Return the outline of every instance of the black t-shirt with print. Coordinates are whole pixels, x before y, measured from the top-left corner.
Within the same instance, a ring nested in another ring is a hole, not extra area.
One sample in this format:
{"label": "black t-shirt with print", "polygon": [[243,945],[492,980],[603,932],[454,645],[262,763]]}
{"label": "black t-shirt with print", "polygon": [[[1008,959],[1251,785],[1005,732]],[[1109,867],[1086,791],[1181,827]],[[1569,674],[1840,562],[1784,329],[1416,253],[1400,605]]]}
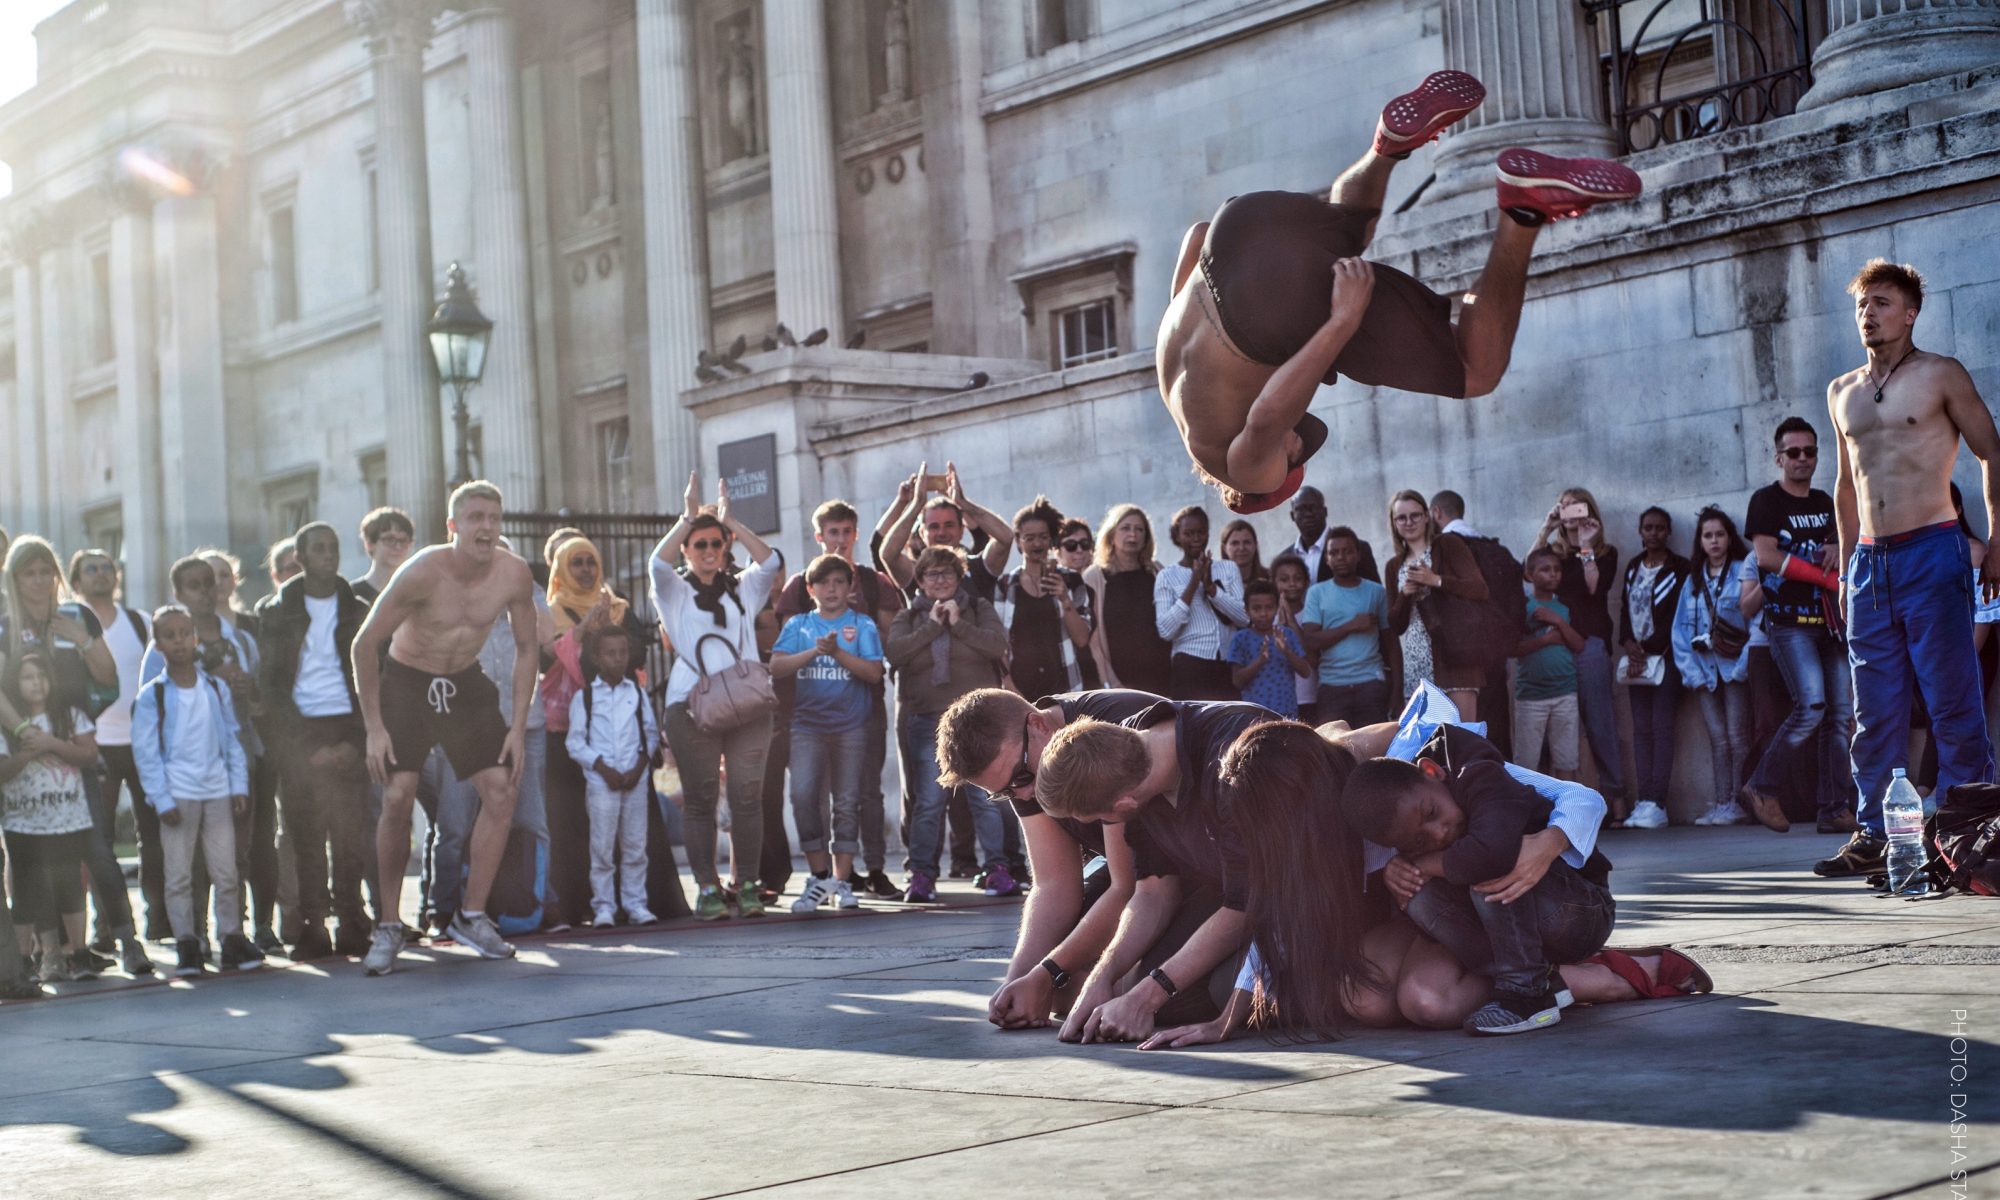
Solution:
{"label": "black t-shirt with print", "polygon": [[[1780,550],[1817,566],[1824,546],[1838,543],[1833,499],[1824,491],[1812,488],[1805,497],[1796,497],[1775,482],[1754,492],[1749,502],[1743,529],[1746,539],[1761,535],[1775,537]],[[1811,583],[1789,580],[1767,573],[1764,577],[1767,599],[1763,610],[1769,627],[1824,626],[1820,589]]]}

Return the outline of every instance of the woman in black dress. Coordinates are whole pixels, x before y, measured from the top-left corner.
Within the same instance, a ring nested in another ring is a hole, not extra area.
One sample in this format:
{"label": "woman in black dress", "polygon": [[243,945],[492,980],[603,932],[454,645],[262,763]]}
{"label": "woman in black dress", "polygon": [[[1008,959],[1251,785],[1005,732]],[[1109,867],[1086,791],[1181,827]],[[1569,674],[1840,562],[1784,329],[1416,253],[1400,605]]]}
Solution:
{"label": "woman in black dress", "polygon": [[1157,634],[1152,593],[1158,569],[1153,533],[1147,514],[1135,504],[1114,506],[1105,518],[1098,535],[1095,562],[1084,573],[1084,580],[1096,597],[1097,633],[1092,646],[1105,687],[1130,689],[1167,695],[1171,645]]}

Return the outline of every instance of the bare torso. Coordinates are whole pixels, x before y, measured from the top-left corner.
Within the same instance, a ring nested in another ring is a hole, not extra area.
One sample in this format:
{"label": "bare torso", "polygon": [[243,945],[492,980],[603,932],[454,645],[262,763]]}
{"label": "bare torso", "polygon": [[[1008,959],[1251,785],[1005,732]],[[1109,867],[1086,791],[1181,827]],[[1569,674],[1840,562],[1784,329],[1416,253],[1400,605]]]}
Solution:
{"label": "bare torso", "polygon": [[1829,405],[1854,482],[1860,534],[1879,538],[1951,520],[1955,512],[1949,490],[1961,432],[1946,410],[1947,387],[1962,369],[1950,358],[1921,351],[1892,373],[1879,404],[1875,402],[1876,385],[1865,366],[1835,379],[1829,390]]}
{"label": "bare torso", "polygon": [[532,602],[533,581],[525,561],[511,554],[496,551],[483,567],[448,545],[425,548],[395,576],[393,587],[402,619],[393,631],[390,654],[396,661],[429,674],[452,675],[473,667],[497,619],[518,601]]}
{"label": "bare torso", "polygon": [[1228,476],[1227,457],[1231,442],[1243,430],[1249,408],[1277,369],[1245,356],[1223,332],[1205,279],[1198,264],[1188,275],[1167,308],[1158,331],[1156,357],[1161,394],[1193,459],[1208,475],[1232,487],[1238,486]]}

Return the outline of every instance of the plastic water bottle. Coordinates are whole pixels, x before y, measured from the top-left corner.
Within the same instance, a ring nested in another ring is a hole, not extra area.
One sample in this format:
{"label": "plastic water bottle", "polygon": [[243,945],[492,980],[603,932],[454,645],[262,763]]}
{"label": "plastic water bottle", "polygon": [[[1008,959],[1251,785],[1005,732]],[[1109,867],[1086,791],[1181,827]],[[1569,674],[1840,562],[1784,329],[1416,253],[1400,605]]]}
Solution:
{"label": "plastic water bottle", "polygon": [[1923,845],[1924,804],[1914,786],[1907,778],[1905,770],[1897,768],[1884,798],[1884,816],[1888,842],[1887,868],[1890,893],[1895,894],[1924,894],[1928,889],[1928,879],[1922,872],[1927,857]]}

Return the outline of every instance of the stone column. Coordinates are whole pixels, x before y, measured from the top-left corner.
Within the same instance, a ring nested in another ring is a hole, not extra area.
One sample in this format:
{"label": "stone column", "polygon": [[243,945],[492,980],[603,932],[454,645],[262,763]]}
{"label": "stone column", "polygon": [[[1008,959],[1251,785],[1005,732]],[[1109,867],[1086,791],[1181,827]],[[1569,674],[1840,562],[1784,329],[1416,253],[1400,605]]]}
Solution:
{"label": "stone column", "polygon": [[818,5],[797,5],[788,0],[764,0],[763,15],[769,120],[769,150],[775,278],[779,318],[801,337],[818,328],[828,328],[832,345],[842,344],[844,307],[840,271],[836,165],[824,10]]}
{"label": "stone column", "polygon": [[1615,137],[1604,112],[1597,66],[1597,50],[1580,5],[1570,0],[1445,0],[1442,31],[1446,67],[1471,73],[1488,88],[1487,102],[1444,135],[1436,157],[1437,182],[1429,195],[1439,199],[1493,186],[1492,159],[1505,147],[1520,145],[1563,156],[1610,156],[1616,153]]}
{"label": "stone column", "polygon": [[997,328],[987,315],[996,311],[989,294],[993,272],[994,222],[986,126],[979,106],[982,78],[981,22],[977,0],[934,0],[911,11],[919,54],[915,73],[921,84],[924,125],[924,149],[931,227],[932,318],[930,344],[933,353],[991,356],[1000,353]]}
{"label": "stone column", "polygon": [[2000,63],[2000,0],[1829,0],[1827,7],[1829,32],[1814,54],[1814,85],[1798,103],[1801,111],[1860,96]]}
{"label": "stone column", "polygon": [[16,260],[12,275],[15,333],[15,422],[6,435],[12,444],[8,457],[0,457],[0,464],[11,458],[11,472],[15,478],[14,494],[19,498],[12,533],[46,528],[47,514],[43,474],[40,360],[39,282],[36,262],[40,252],[18,228],[12,237]]}
{"label": "stone column", "polygon": [[708,290],[704,241],[704,214],[694,87],[697,69],[688,7],[674,0],[637,0],[636,22],[647,321],[649,331],[648,398],[652,414],[657,498],[662,511],[677,511],[689,472],[697,467],[699,446],[696,418],[679,402],[709,333]]}
{"label": "stone column", "polygon": [[529,271],[521,108],[515,15],[505,0],[490,0],[468,7],[466,18],[470,153],[476,268],[474,281],[481,310],[494,322],[479,395],[486,476],[500,487],[509,508],[532,511],[542,508],[538,408],[533,348],[534,316]]}
{"label": "stone column", "polygon": [[220,250],[216,200],[210,192],[203,190],[162,200],[152,209],[152,239],[157,282],[155,295],[163,310],[158,347],[159,456],[176,469],[162,474],[162,554],[181,553],[202,545],[229,545],[229,471],[220,468],[229,451],[222,320]]}
{"label": "stone column", "polygon": [[43,495],[43,522],[38,531],[58,547],[70,545],[69,526],[78,515],[75,510],[74,449],[70,442],[69,417],[73,409],[70,393],[71,363],[67,350],[72,333],[66,326],[65,287],[67,248],[44,243],[36,276],[39,287],[39,370],[42,386],[40,423]]}
{"label": "stone column", "polygon": [[421,541],[443,539],[445,489],[444,444],[436,375],[423,329],[435,304],[431,255],[422,58],[436,10],[433,0],[346,0],[345,14],[362,35],[372,58],[378,182],[378,268],[384,413],[390,500],[410,513]]}
{"label": "stone column", "polygon": [[115,197],[120,205],[111,227],[111,310],[116,379],[118,426],[116,474],[120,485],[127,604],[146,611],[167,597],[166,568],[171,550],[162,520],[162,467],[154,295],[153,215],[151,197],[122,190]]}

